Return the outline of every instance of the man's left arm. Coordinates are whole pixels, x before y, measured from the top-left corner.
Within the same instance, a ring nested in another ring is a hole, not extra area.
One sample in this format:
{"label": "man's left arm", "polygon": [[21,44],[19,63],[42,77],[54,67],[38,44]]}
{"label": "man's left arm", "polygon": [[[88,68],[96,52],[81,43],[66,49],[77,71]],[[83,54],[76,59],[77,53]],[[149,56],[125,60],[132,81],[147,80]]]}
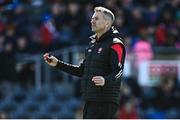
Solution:
{"label": "man's left arm", "polygon": [[111,47],[111,56],[110,54],[111,69],[112,73],[106,76],[94,76],[92,80],[97,86],[104,86],[104,84],[112,83],[113,82],[119,80],[121,80],[121,77],[123,72],[123,68],[125,53],[125,51],[122,44],[116,43],[117,44],[113,44]]}

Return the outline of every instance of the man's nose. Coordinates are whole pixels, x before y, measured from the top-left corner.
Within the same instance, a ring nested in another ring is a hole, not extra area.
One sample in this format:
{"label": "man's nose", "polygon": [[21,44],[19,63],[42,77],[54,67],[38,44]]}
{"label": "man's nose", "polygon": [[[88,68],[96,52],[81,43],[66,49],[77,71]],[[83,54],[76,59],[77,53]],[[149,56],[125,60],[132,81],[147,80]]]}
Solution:
{"label": "man's nose", "polygon": [[91,20],[91,25],[93,22],[93,20]]}
{"label": "man's nose", "polygon": [[92,18],[91,23],[92,24],[96,23],[95,22]]}

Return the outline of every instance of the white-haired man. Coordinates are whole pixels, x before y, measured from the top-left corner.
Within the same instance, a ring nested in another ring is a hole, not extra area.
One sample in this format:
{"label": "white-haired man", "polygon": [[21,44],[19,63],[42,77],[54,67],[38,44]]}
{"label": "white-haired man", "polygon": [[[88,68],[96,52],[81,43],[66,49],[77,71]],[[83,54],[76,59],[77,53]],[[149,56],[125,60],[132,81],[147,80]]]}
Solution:
{"label": "white-haired man", "polygon": [[120,90],[121,78],[124,65],[125,53],[125,49],[124,45],[122,41],[123,40],[117,30],[112,27],[113,23],[115,19],[114,14],[109,10],[103,7],[97,7],[94,9],[94,13],[91,20],[91,24],[92,30],[96,35],[90,36],[91,41],[85,52],[85,58],[83,62],[79,66],[66,63],[60,60],[53,56],[49,55],[49,53],[44,54],[44,60],[51,66],[53,66],[73,75],[77,76],[82,77],[82,93],[85,103],[83,114],[83,118],[89,118],[89,119],[93,118],[97,119],[102,118],[114,118],[116,113],[118,109],[118,105],[120,97]]}

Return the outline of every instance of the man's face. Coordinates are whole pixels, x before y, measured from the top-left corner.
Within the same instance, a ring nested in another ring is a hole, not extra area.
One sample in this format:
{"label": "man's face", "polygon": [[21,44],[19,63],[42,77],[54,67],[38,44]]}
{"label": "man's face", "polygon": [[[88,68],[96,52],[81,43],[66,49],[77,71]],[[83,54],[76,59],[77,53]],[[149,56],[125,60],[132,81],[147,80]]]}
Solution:
{"label": "man's face", "polygon": [[95,12],[92,17],[91,20],[91,25],[92,31],[96,33],[100,32],[104,30],[106,25],[106,21],[103,16],[103,13],[99,12]]}

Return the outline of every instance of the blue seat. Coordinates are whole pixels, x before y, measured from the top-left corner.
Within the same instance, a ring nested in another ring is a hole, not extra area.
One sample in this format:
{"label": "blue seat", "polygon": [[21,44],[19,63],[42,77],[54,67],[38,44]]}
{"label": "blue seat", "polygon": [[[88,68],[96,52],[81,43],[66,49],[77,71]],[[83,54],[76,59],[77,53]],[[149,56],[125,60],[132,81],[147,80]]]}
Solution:
{"label": "blue seat", "polygon": [[62,104],[58,102],[50,103],[46,102],[48,103],[45,103],[45,105],[41,105],[41,107],[40,112],[44,113],[45,112],[50,113],[51,112],[56,113],[61,112],[62,108]]}
{"label": "blue seat", "polygon": [[37,112],[39,113],[35,113],[32,117],[34,119],[54,119],[54,117],[52,113],[44,112]]}
{"label": "blue seat", "polygon": [[43,92],[34,94],[33,99],[33,100],[37,102],[42,103],[46,102],[49,98],[47,93],[41,93]]}
{"label": "blue seat", "polygon": [[21,104],[26,101],[27,97],[26,94],[22,93],[17,93],[13,95],[11,99],[13,100],[11,101],[17,102],[15,103]]}
{"label": "blue seat", "polygon": [[74,114],[76,113],[71,110],[73,109],[69,109],[68,106],[67,108],[65,104],[62,109],[62,111],[60,115],[59,117],[58,115],[59,118],[64,119],[73,119],[75,115]]}
{"label": "blue seat", "polygon": [[67,101],[71,98],[73,97],[74,93],[72,88],[71,87],[71,86],[61,84],[63,85],[59,86],[55,86],[54,89],[53,93],[54,91],[54,96],[56,100],[60,101],[64,102],[62,101]]}
{"label": "blue seat", "polygon": [[13,119],[32,119],[33,117],[33,113],[25,111],[21,112],[17,111],[18,112],[15,112],[11,114],[10,113],[10,118]]}
{"label": "blue seat", "polygon": [[12,102],[8,101],[3,101],[2,103],[1,101],[0,110],[1,111],[2,111],[8,114],[9,114],[16,111],[18,107],[18,104],[14,103],[16,102],[10,101]]}
{"label": "blue seat", "polygon": [[148,108],[145,114],[145,118],[148,119],[165,119],[165,112],[156,110],[156,109],[152,107],[153,108]]}
{"label": "blue seat", "polygon": [[18,110],[19,110],[19,113],[27,112],[28,113],[35,113],[39,111],[40,109],[40,105],[34,101],[30,101],[23,103]]}
{"label": "blue seat", "polygon": [[66,105],[68,108],[73,110],[74,111],[80,107],[82,103],[82,100],[80,99],[79,99],[74,98],[70,99]]}

